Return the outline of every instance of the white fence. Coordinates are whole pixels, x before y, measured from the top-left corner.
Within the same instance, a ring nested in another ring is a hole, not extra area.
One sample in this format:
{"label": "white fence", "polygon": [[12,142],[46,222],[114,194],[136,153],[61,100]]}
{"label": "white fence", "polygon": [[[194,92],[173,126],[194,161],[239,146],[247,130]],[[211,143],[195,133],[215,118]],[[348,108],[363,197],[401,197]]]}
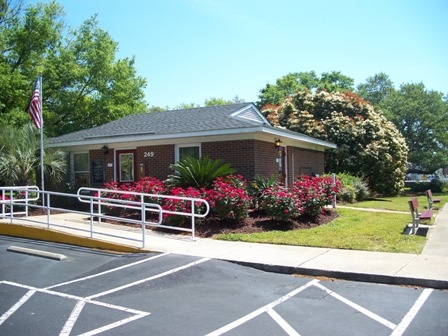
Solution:
{"label": "white fence", "polygon": [[[41,191],[36,186],[27,187],[0,187],[1,195],[0,203],[1,207],[0,218],[8,218],[12,224],[14,219],[31,222],[46,223],[48,230],[52,227],[68,228],[74,230],[89,232],[91,239],[96,234],[124,239],[139,241],[145,246],[146,228],[150,226],[188,232],[195,238],[195,219],[207,217],[210,209],[208,202],[202,199],[194,198],[120,191],[116,190],[88,188],[80,188],[76,194],[71,194],[47,191]],[[97,228],[103,218],[128,223],[141,225],[141,239],[137,239],[111,234]],[[55,212],[84,214],[89,217],[89,229],[83,229],[66,221],[64,225],[51,219]],[[148,199],[157,200],[170,199],[187,202],[191,204],[189,211],[171,211],[163,209],[157,202],[147,202]],[[181,227],[162,224],[165,215],[190,217],[191,227]],[[52,206],[55,202],[56,196],[61,204],[61,198],[68,202],[78,202],[88,204],[89,211],[82,211]],[[127,218],[110,215],[104,210],[108,208],[119,208],[133,211],[140,214],[140,218]],[[44,209],[46,214],[44,220],[28,215],[29,208],[35,208]],[[203,213],[196,213],[196,206],[202,204],[206,207]],[[122,194],[132,195],[132,200],[123,200],[118,197]]]}

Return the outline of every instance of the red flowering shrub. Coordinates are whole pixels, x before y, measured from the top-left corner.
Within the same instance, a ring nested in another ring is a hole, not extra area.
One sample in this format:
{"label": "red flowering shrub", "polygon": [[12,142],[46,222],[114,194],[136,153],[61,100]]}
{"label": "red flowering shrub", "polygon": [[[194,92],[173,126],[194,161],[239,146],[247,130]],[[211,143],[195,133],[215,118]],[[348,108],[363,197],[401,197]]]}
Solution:
{"label": "red flowering shrub", "polygon": [[161,194],[165,193],[167,189],[163,182],[157,179],[158,178],[150,177],[146,177],[142,178],[134,183],[133,188],[132,186],[133,191],[137,192],[153,194]]}
{"label": "red flowering shrub", "polygon": [[[163,182],[155,178],[151,177],[145,177],[133,183],[119,184],[118,182],[114,181],[104,184],[104,188],[112,190],[134,192],[140,193],[155,194],[166,194],[167,189]],[[136,199],[137,196],[129,194],[115,193],[103,193],[102,196],[114,199],[132,200]],[[145,201],[159,204],[161,203],[160,199],[155,197],[153,199],[152,196],[149,200],[145,198]]]}
{"label": "red flowering shrub", "polygon": [[[160,180],[150,177],[146,177],[132,184],[120,184],[113,182],[104,184],[106,189],[143,193],[205,199],[210,204],[210,213],[223,220],[230,219],[240,221],[248,216],[251,199],[247,191],[247,183],[242,176],[228,176],[224,178],[220,177],[214,181],[211,189],[197,189],[192,187],[184,188],[179,187],[169,190]],[[335,194],[339,192],[341,185],[338,180],[335,186],[331,177],[327,176],[321,177],[299,176],[291,188],[287,188],[275,185],[264,188],[258,196],[258,208],[273,219],[282,221],[296,218],[302,215],[306,215],[315,218],[321,213],[324,206],[331,203]],[[191,200],[149,197],[144,201],[159,204],[166,211],[191,213]],[[139,197],[128,193],[111,193],[102,193],[102,196],[110,198],[131,201],[139,201]],[[167,213],[164,217],[172,224],[181,224],[190,220],[190,218]],[[194,205],[196,214],[205,213],[205,206],[201,201]],[[109,206],[109,210],[119,213],[120,207]]]}
{"label": "red flowering shrub", "polygon": [[[0,208],[0,212],[5,212],[9,213],[10,212],[11,198],[5,195],[4,196],[0,194],[0,202],[1,200]],[[26,197],[26,195],[25,191],[13,191],[12,194],[12,200],[14,201],[27,198]],[[21,205],[24,203],[17,205],[16,203],[13,207],[15,212],[17,211],[21,211],[25,210],[25,205]],[[29,204],[33,204],[36,202],[32,201],[34,202],[29,201]],[[31,191],[30,194],[31,196]]]}
{"label": "red flowering shrub", "polygon": [[[116,181],[112,181],[104,184],[104,189],[109,189],[113,191],[128,191],[129,187],[129,184],[120,184]],[[111,193],[106,192],[102,192],[100,197],[107,198],[114,200],[126,200],[124,199],[130,200],[130,196],[132,196],[128,194],[128,195],[120,193],[110,192]],[[122,209],[121,207],[111,206],[107,206],[108,211],[114,216],[119,215]]]}
{"label": "red flowering shrub", "polygon": [[[166,198],[162,206],[163,210],[178,212],[191,213],[191,207],[192,205],[190,200],[178,199]],[[170,190],[170,195],[180,197],[199,198],[203,198],[203,194],[202,191],[191,187],[186,188],[178,187]],[[182,216],[178,216],[174,214],[164,214],[164,218],[167,218],[171,224],[181,224],[187,221],[191,221],[189,217]],[[202,202],[195,202],[194,206],[195,208],[194,210],[196,214],[200,214],[205,212],[205,204]]]}
{"label": "red flowering shrub", "polygon": [[[106,183],[104,185],[104,189],[108,189],[118,191],[129,191],[130,187],[130,184],[119,184],[119,183],[115,181],[110,181],[112,182]],[[121,193],[113,193],[115,192],[108,193],[102,192],[101,196],[104,197],[114,199],[123,199],[123,194]]]}
{"label": "red flowering shrub", "polygon": [[340,182],[337,182],[334,186],[332,178],[328,176],[320,177],[314,177],[302,175],[298,176],[291,189],[292,192],[297,195],[303,207],[303,213],[314,218],[321,214],[324,206],[332,203],[334,195],[338,193],[340,186]]}
{"label": "red flowering shrub", "polygon": [[263,211],[270,217],[273,219],[283,221],[290,219],[295,218],[299,216],[303,213],[303,209],[298,195],[291,191],[286,188],[279,186],[273,186],[265,189],[259,198],[259,208]]}
{"label": "red flowering shrub", "polygon": [[[141,193],[154,194],[167,194],[167,188],[163,182],[153,177],[145,177],[137,181],[131,186],[130,191]],[[155,203],[161,205],[162,203],[162,199],[157,197],[146,197],[145,202],[151,203]]]}
{"label": "red flowering shrub", "polygon": [[9,197],[0,195],[0,201],[2,201],[1,204],[2,212],[10,212],[10,202],[7,202],[11,200],[10,199]]}
{"label": "red flowering shrub", "polygon": [[205,191],[205,199],[209,202],[210,206],[211,212],[221,219],[234,219],[239,221],[247,217],[250,203],[250,198],[247,192],[246,183],[242,176],[238,175],[234,176],[227,176],[226,178],[218,177],[213,183],[213,188]]}

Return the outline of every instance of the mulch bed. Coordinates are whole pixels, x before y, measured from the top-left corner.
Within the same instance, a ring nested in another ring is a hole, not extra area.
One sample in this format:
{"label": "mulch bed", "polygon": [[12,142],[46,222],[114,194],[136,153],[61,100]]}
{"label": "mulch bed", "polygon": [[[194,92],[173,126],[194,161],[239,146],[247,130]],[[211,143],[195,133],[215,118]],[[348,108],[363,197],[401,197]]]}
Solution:
{"label": "mulch bed", "polygon": [[337,212],[332,210],[326,210],[323,214],[319,215],[317,219],[313,219],[305,216],[302,216],[295,220],[281,221],[271,219],[271,218],[256,214],[251,216],[240,222],[229,221],[225,221],[213,218],[209,218],[196,226],[196,235],[200,237],[212,237],[217,234],[244,233],[253,233],[276,230],[278,231],[299,230],[308,229],[329,223],[338,216]]}
{"label": "mulch bed", "polygon": [[[337,212],[331,209],[327,209],[315,219],[304,216],[297,218],[299,219],[283,221],[274,220],[259,213],[251,213],[250,216],[242,221],[226,220],[222,220],[210,216],[205,219],[197,220],[195,233],[196,237],[209,238],[219,234],[244,233],[253,233],[277,230],[277,231],[300,230],[308,229],[326,224],[338,217]],[[141,227],[137,224],[127,223],[109,219],[103,219],[102,221],[107,223],[135,227]],[[30,208],[29,212],[29,216],[46,214],[45,209]],[[120,217],[137,219],[141,218],[139,213],[120,214]],[[151,227],[154,230],[179,234],[180,231]]]}

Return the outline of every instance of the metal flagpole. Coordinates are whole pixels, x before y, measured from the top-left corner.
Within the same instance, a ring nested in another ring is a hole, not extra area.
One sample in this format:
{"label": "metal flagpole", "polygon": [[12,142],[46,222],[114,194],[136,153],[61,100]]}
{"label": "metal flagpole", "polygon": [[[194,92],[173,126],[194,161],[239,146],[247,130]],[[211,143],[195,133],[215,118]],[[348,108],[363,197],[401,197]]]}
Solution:
{"label": "metal flagpole", "polygon": [[[40,93],[39,97],[40,103],[40,126],[41,124],[40,131],[40,154],[41,174],[41,188],[43,192],[45,190],[44,183],[44,159],[43,138],[43,124],[44,126],[43,117],[43,111],[42,98],[43,94],[42,81],[42,75],[39,75],[38,77],[40,89]],[[43,198],[43,205],[45,204],[44,200],[44,196],[42,196]]]}

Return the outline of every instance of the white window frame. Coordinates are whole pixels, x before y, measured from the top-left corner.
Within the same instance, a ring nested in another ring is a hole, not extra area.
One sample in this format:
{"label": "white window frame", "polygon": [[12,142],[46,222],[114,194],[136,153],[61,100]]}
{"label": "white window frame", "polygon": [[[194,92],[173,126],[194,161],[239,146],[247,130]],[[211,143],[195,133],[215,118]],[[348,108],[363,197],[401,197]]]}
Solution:
{"label": "white window frame", "polygon": [[[90,177],[91,179],[90,172],[90,155],[88,151],[83,151],[81,152],[71,152],[70,155],[70,183],[74,186],[75,186],[76,180],[75,175],[81,173],[87,173],[88,178],[87,185],[88,187],[90,184]],[[76,171],[75,168],[75,155],[80,155],[83,154],[87,155],[87,170],[82,170]]]}
{"label": "white window frame", "polygon": [[[135,173],[135,166],[136,154],[133,152],[128,152],[124,153],[118,153],[118,171],[119,182],[122,183],[128,183],[135,182],[136,178]],[[131,179],[127,180],[123,180],[121,174],[122,163],[121,156],[124,155],[132,155],[132,164]]]}
{"label": "white window frame", "polygon": [[187,143],[185,144],[179,144],[175,145],[175,163],[179,162],[180,152],[180,148],[191,147],[198,147],[199,149],[199,158],[203,157],[202,156],[201,145],[201,143]]}

